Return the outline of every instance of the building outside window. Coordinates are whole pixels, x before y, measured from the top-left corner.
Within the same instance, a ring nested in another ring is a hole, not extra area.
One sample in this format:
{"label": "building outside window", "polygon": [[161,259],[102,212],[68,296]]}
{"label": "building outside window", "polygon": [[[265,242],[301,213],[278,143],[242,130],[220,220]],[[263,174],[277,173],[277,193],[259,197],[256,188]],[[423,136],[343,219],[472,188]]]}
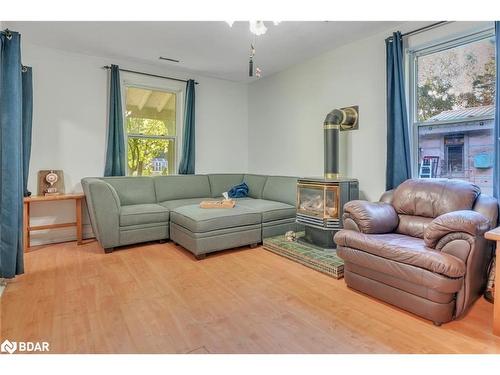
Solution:
{"label": "building outside window", "polygon": [[495,48],[493,31],[487,31],[410,52],[410,120],[413,127],[413,136],[416,153],[414,158],[415,174],[421,178],[457,178],[467,180],[479,186],[483,193],[492,195],[493,189],[495,70]]}
{"label": "building outside window", "polygon": [[452,134],[444,137],[445,153],[445,165],[448,176],[465,177],[463,174],[464,172],[464,134]]}
{"label": "building outside window", "polygon": [[168,175],[176,173],[178,140],[177,133],[177,93],[149,88],[135,86],[125,84],[125,124],[127,139],[127,167],[129,175],[137,176]]}

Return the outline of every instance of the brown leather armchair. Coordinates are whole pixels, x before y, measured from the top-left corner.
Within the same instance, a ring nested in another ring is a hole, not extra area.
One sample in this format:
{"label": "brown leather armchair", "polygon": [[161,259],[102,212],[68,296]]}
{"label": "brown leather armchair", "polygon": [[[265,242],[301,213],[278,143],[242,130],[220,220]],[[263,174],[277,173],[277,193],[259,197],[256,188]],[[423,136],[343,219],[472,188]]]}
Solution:
{"label": "brown leather armchair", "polygon": [[433,321],[437,325],[461,317],[482,293],[487,282],[487,270],[493,254],[492,243],[484,239],[484,233],[497,225],[498,211],[497,199],[481,194],[478,186],[464,181],[441,179],[413,179],[404,182],[394,190],[385,193],[379,202],[373,203],[358,200],[349,202],[344,206],[343,223],[345,227],[334,236],[337,247],[337,253],[345,262],[344,275],[346,283],[350,287]]}

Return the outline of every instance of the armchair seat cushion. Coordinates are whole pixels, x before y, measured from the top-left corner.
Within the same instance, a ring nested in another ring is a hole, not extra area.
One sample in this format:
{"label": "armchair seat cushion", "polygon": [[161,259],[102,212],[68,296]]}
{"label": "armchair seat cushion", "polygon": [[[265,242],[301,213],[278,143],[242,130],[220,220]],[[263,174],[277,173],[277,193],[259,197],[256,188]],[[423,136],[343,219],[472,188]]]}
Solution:
{"label": "armchair seat cushion", "polygon": [[335,241],[338,246],[348,248],[360,250],[386,259],[420,268],[452,278],[459,278],[465,275],[466,267],[463,261],[451,255],[426,247],[423,239],[408,236],[394,233],[384,234],[367,234],[345,229],[338,232],[335,236]]}
{"label": "armchair seat cushion", "polygon": [[120,227],[132,226],[135,225],[157,223],[168,223],[169,219],[169,210],[161,205],[155,204],[139,204],[135,205],[122,206],[120,210]]}

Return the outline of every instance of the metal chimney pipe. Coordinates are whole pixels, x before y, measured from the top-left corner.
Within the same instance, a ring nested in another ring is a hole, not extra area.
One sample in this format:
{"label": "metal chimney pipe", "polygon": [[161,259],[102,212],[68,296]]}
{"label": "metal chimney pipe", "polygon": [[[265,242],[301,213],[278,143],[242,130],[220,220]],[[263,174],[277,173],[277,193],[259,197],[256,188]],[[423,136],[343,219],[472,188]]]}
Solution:
{"label": "metal chimney pipe", "polygon": [[340,128],[344,118],[344,112],[338,109],[335,109],[326,115],[324,123],[324,179],[336,179],[340,177],[339,172],[339,146]]}
{"label": "metal chimney pipe", "polygon": [[339,139],[341,130],[342,131],[358,129],[358,117],[359,115],[358,106],[354,106],[331,110],[327,115],[324,122],[324,179],[338,179],[341,177],[339,171]]}

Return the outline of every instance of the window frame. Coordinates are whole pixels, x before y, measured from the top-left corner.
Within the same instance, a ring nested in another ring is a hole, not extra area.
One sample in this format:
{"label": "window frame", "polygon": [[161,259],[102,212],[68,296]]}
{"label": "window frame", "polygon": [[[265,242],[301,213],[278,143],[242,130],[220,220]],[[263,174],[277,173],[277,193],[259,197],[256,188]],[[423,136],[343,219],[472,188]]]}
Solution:
{"label": "window frame", "polygon": [[176,95],[176,136],[167,135],[163,136],[155,135],[131,134],[133,138],[174,140],[175,149],[174,152],[174,162],[173,175],[177,175],[180,161],[180,156],[184,123],[183,113],[184,109],[185,86],[178,82],[154,77],[150,77],[126,72],[121,75],[121,95],[123,118],[123,126],[125,142],[125,161],[127,176],[132,176],[129,174],[128,161],[128,143],[129,133],[127,132],[126,115],[126,91],[127,87],[131,87],[155,91],[159,91],[171,93]]}
{"label": "window frame", "polygon": [[419,178],[419,141],[418,136],[420,127],[462,123],[477,121],[485,121],[494,119],[494,116],[476,116],[457,120],[437,121],[428,121],[418,122],[418,103],[417,90],[418,58],[424,56],[453,48],[458,47],[485,39],[495,37],[495,32],[494,28],[490,27],[479,31],[465,34],[444,40],[428,43],[411,49],[407,49],[408,73],[407,78],[408,86],[408,117],[411,153],[411,161],[412,171],[411,169],[412,178]]}

